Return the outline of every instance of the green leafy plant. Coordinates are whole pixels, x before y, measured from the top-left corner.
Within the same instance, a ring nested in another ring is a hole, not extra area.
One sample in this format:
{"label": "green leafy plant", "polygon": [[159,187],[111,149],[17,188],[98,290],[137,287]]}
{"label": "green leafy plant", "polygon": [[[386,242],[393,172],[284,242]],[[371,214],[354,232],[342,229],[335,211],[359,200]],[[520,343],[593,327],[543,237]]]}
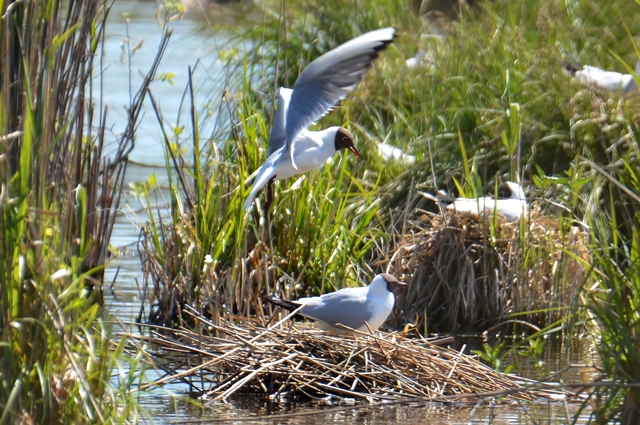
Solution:
{"label": "green leafy plant", "polygon": [[506,352],[505,347],[506,341],[501,341],[493,345],[483,342],[483,350],[471,350],[472,353],[477,355],[485,362],[498,371],[502,371],[505,373],[510,373],[514,368],[514,364],[504,365],[504,357]]}

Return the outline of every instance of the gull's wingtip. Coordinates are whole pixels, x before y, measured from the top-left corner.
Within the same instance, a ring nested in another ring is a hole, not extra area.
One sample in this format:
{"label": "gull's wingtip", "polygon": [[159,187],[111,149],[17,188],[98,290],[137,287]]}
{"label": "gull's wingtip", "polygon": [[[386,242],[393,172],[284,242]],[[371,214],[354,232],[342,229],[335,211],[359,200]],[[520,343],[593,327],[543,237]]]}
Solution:
{"label": "gull's wingtip", "polygon": [[371,32],[376,34],[377,38],[381,44],[380,46],[373,49],[377,52],[383,50],[391,43],[396,39],[397,35],[397,29],[394,27],[388,27],[384,28]]}
{"label": "gull's wingtip", "polygon": [[386,38],[390,40],[394,39],[397,35],[397,28],[391,26],[389,27],[381,28],[377,30],[372,31],[372,32],[376,32],[378,34],[384,34],[384,36],[379,38]]}
{"label": "gull's wingtip", "polygon": [[428,199],[435,202],[439,202],[439,199],[435,196],[427,192],[418,191],[418,193],[427,199]]}
{"label": "gull's wingtip", "polygon": [[243,208],[245,212],[251,209],[255,196],[249,195],[245,201]]}

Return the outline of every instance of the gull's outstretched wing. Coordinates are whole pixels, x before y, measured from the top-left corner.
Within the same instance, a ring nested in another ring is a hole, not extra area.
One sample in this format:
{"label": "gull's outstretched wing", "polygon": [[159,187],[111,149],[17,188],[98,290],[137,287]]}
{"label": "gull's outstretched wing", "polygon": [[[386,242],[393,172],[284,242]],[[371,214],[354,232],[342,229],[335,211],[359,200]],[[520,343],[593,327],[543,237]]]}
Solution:
{"label": "gull's outstretched wing", "polygon": [[320,56],[307,66],[298,78],[294,85],[289,104],[286,111],[285,132],[287,149],[296,168],[294,158],[294,141],[298,134],[304,129],[327,113],[338,101],[346,97],[349,92],[353,90],[382,50],[386,48],[393,40],[395,29],[391,27],[369,32],[353,39]]}

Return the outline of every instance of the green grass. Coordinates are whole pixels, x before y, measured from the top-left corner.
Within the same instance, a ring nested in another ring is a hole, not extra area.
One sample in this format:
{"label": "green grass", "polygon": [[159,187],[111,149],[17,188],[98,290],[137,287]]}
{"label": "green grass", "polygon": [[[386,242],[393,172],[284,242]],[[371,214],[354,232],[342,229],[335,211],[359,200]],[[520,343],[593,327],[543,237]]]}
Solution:
{"label": "green grass", "polygon": [[[578,324],[584,324],[598,342],[604,373],[611,386],[592,391],[598,418],[636,424],[640,395],[621,384],[637,384],[638,323],[638,223],[640,218],[637,125],[640,114],[636,97],[619,102],[617,95],[585,87],[561,69],[565,54],[584,63],[625,72],[639,57],[632,35],[640,31],[639,4],[633,2],[543,1],[495,1],[472,8],[462,7],[455,20],[422,21],[408,12],[413,6],[407,1],[309,1],[265,3],[264,25],[255,26],[247,36],[257,47],[230,61],[226,74],[232,88],[219,107],[230,112],[229,133],[211,142],[198,135],[199,119],[194,111],[190,130],[167,136],[167,167],[172,175],[172,217],[148,226],[144,266],[155,277],[153,318],[168,323],[179,318],[183,304],[194,304],[212,316],[231,312],[262,313],[261,293],[276,291],[285,297],[322,293],[339,287],[363,283],[386,267],[386,257],[411,219],[419,217],[414,207],[435,209],[415,192],[444,187],[469,194],[494,186],[497,179],[523,180],[531,201],[556,224],[553,238],[529,249],[532,238],[524,224],[520,228],[517,270],[525,279],[538,264],[556,262],[548,276],[554,297],[553,312],[542,333],[563,331],[568,338]],[[398,27],[400,37],[387,49],[352,95],[335,111],[322,119],[320,126],[345,125],[356,135],[356,145],[364,153],[362,162],[342,153],[323,169],[276,185],[270,221],[261,209],[262,194],[248,216],[241,207],[250,186],[243,182],[263,162],[275,90],[279,85],[291,86],[302,68],[321,53],[361,33],[388,25]],[[418,162],[412,167],[381,161],[370,138],[389,142],[417,156]],[[521,286],[523,306],[534,305],[537,311],[517,314],[545,315],[545,307],[536,305],[538,290]],[[588,271],[574,294],[567,260],[581,263]],[[577,256],[571,237],[572,226],[585,233],[587,256]],[[403,63],[420,49],[426,52],[423,66],[408,70]],[[196,154],[181,167],[179,144],[193,144]],[[494,222],[486,240],[492,249],[498,246]]]}
{"label": "green grass", "polygon": [[[135,422],[141,413],[136,397],[129,392],[141,375],[139,360],[124,351],[126,339],[115,337],[109,321],[99,304],[108,250],[126,167],[126,153],[133,142],[131,133],[120,138],[112,158],[104,158],[106,111],[95,105],[93,95],[101,96],[94,82],[108,9],[104,2],[74,2],[63,6],[55,1],[1,3],[2,63],[0,99],[0,193],[0,424],[21,423],[63,424]],[[133,127],[139,104],[131,107]]]}

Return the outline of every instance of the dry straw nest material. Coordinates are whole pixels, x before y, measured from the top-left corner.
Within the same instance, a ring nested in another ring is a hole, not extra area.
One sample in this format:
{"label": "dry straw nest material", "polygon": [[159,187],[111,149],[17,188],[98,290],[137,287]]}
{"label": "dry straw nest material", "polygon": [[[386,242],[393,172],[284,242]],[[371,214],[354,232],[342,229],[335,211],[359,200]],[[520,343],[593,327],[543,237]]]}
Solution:
{"label": "dry straw nest material", "polygon": [[[560,223],[534,212],[523,221],[510,222],[499,218],[495,221],[490,217],[480,218],[471,214],[441,214],[425,213],[417,219],[410,222],[410,229],[400,236],[396,244],[387,255],[388,260],[382,261],[390,272],[411,284],[409,290],[398,298],[396,311],[402,311],[386,323],[399,328],[408,323],[415,323],[422,331],[426,317],[429,332],[481,332],[500,323],[528,323],[536,327],[550,324],[566,315],[568,306],[573,304],[586,278],[590,256],[586,245],[588,236],[576,227]],[[520,316],[518,321],[506,318],[510,313],[531,312]]]}
{"label": "dry straw nest material", "polygon": [[155,366],[165,371],[165,377],[149,385],[183,382],[191,384],[191,392],[209,400],[224,400],[235,394],[254,394],[281,399],[304,399],[308,397],[336,396],[371,401],[385,401],[419,397],[434,400],[448,400],[469,401],[481,396],[505,394],[521,399],[533,399],[544,393],[527,391],[512,379],[485,366],[473,357],[437,345],[425,339],[411,339],[400,333],[359,334],[355,336],[341,337],[299,324],[291,324],[286,318],[268,328],[257,320],[238,318],[233,321],[221,317],[216,324],[208,320],[191,308],[184,310],[203,326],[201,331],[196,332],[183,328],[153,328],[149,337],[130,336],[151,342]]}

